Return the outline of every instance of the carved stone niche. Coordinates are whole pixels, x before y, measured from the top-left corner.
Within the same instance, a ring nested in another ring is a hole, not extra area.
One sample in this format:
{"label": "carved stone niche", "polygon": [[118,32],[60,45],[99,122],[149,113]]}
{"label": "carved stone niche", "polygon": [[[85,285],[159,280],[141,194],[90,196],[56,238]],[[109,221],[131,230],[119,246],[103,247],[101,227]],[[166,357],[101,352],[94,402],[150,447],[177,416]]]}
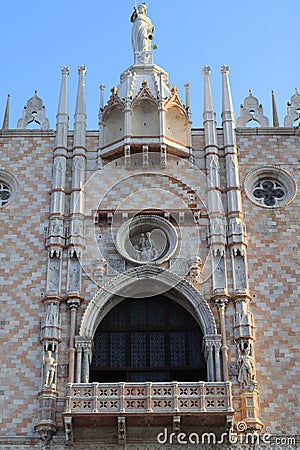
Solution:
{"label": "carved stone niche", "polygon": [[146,215],[144,216],[137,216],[123,223],[119,229],[116,238],[116,248],[123,257],[129,261],[138,264],[153,264],[158,265],[170,259],[176,250],[178,242],[178,238],[176,230],[170,222],[161,217],[153,215]]}

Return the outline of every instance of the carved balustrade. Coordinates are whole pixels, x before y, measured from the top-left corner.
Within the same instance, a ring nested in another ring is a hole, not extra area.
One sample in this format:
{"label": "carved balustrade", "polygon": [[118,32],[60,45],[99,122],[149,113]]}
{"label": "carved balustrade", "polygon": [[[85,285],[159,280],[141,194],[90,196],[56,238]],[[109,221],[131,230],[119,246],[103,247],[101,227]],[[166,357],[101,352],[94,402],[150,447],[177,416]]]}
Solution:
{"label": "carved balustrade", "polygon": [[233,412],[231,390],[231,382],[180,382],[158,383],[146,382],[144,383],[110,383],[68,384],[67,401],[65,415],[100,414],[108,414],[153,413],[158,414],[171,413],[208,413],[219,412],[228,413]]}

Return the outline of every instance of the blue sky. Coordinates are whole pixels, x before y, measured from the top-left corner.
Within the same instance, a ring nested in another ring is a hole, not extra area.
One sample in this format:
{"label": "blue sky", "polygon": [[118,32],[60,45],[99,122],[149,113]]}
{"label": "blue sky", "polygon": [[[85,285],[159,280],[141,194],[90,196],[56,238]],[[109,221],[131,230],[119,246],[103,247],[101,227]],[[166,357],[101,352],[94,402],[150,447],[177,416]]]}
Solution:
{"label": "blue sky", "polygon": [[[221,84],[220,67],[224,64],[230,65],[230,79],[236,116],[238,117],[240,104],[247,95],[250,87],[263,106],[265,114],[271,119],[271,90],[275,89],[280,123],[283,124],[287,102],[293,94],[296,86],[300,87],[299,28],[300,2],[272,0],[242,2],[236,0],[203,2],[199,0],[182,1],[178,0],[148,0],[148,14],[156,28],[155,36],[159,49],[155,51],[155,62],[169,72],[170,81],[179,88],[179,92],[184,100],[184,83],[188,81],[191,85],[190,93],[194,127],[202,127],[203,79],[200,71],[204,65],[211,65],[214,102],[219,126],[221,110]],[[11,93],[11,110],[10,127],[15,128],[24,106],[35,90],[44,102],[51,127],[54,128],[61,77],[60,67],[67,64],[70,68],[69,84],[70,88],[70,124],[72,128],[77,85],[77,65],[87,65],[86,78],[88,129],[97,129],[97,118],[99,103],[99,85],[103,82],[106,86],[106,100],[112,86],[118,84],[120,73],[133,63],[130,17],[135,0],[117,0],[113,2],[88,0],[56,0],[39,2],[9,1],[1,7],[0,29],[2,64],[0,79],[0,127],[2,123],[7,94]]]}

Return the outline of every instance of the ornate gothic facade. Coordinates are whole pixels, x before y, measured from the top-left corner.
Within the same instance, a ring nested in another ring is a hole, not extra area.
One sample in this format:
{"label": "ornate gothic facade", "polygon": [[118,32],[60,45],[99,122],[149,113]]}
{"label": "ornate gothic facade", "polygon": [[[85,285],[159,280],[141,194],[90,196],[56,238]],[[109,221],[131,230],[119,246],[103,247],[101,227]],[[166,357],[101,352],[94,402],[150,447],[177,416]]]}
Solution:
{"label": "ornate gothic facade", "polygon": [[[55,450],[76,449],[142,449],[228,447],[250,448],[253,442],[265,447],[296,448],[299,423],[299,310],[300,280],[299,257],[299,198],[298,194],[300,149],[299,113],[300,96],[297,90],[290,100],[283,127],[279,126],[274,96],[272,127],[256,97],[250,91],[235,123],[227,65],[221,68],[222,90],[222,128],[217,128],[210,82],[210,67],[203,67],[204,89],[203,128],[192,129],[188,84],[184,102],[163,69],[154,64],[151,41],[154,28],[142,3],[131,16],[134,64],[121,74],[119,86],[112,88],[107,103],[102,85],[99,114],[99,132],[86,130],[85,66],[78,67],[78,90],[73,131],[69,129],[68,90],[69,68],[63,67],[55,131],[51,129],[42,100],[35,94],[27,103],[16,129],[9,128],[9,102],[0,134],[1,302],[0,334],[2,343],[0,400],[1,408],[0,448],[4,450],[50,448]],[[31,122],[39,123],[41,129],[27,129]],[[246,127],[253,120],[258,127]]]}

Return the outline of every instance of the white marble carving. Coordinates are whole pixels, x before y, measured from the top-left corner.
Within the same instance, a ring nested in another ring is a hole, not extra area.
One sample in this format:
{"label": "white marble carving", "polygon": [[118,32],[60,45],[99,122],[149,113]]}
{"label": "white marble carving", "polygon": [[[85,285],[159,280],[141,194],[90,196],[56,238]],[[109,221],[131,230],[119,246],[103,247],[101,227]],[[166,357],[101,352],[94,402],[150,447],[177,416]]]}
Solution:
{"label": "white marble carving", "polygon": [[53,293],[58,294],[60,290],[60,267],[61,261],[59,257],[58,257],[56,253],[55,253],[51,256],[50,254],[50,257],[48,261],[48,267],[47,288],[47,292],[49,293]]}
{"label": "white marble carving", "polygon": [[23,110],[22,117],[18,120],[17,127],[19,129],[23,129],[27,127],[30,123],[34,122],[41,126],[42,130],[51,128],[50,127],[49,121],[46,117],[46,110],[44,105],[42,99],[37,96],[37,91],[35,91],[33,96],[28,100],[26,105]]}
{"label": "white marble carving", "polygon": [[131,17],[132,27],[132,46],[134,52],[147,52],[151,51],[151,42],[153,39],[154,27],[149,17],[147,17],[147,6],[144,2],[136,8],[135,7]]}
{"label": "white marble carving", "polygon": [[191,282],[193,283],[197,283],[199,282],[202,271],[203,264],[201,258],[202,257],[197,256],[193,258],[190,261],[189,277]]}
{"label": "white marble carving", "polygon": [[82,156],[78,156],[73,159],[73,177],[72,181],[73,185],[73,188],[82,188],[82,186],[84,178],[85,162],[83,157]]}
{"label": "white marble carving", "polygon": [[246,127],[248,122],[254,121],[262,127],[269,127],[269,122],[268,118],[264,115],[262,106],[259,102],[257,98],[252,95],[252,90],[249,90],[249,96],[244,99],[244,105],[240,105],[240,116],[237,120],[236,125],[237,128],[242,127]]}
{"label": "white marble carving", "polygon": [[168,260],[175,252],[177,245],[177,234],[176,230],[171,223],[162,217],[151,215],[137,216],[123,223],[117,233],[116,244],[117,249],[123,257],[132,262],[143,264],[151,263],[154,264],[160,264]]}
{"label": "white marble carving", "polygon": [[43,358],[44,373],[45,377],[44,382],[44,387],[47,388],[55,388],[55,376],[57,364],[56,361],[52,355],[52,351],[48,349],[48,351],[44,353]]}
{"label": "white marble carving", "polygon": [[246,273],[244,256],[243,256],[239,254],[233,257],[234,278],[235,290],[243,290],[247,288]]}
{"label": "white marble carving", "polygon": [[59,157],[55,157],[54,162],[53,184],[54,189],[55,188],[64,188],[65,184],[66,164],[66,158],[62,156],[57,156]]}
{"label": "white marble carving", "polygon": [[214,267],[213,276],[213,284],[214,290],[222,290],[226,288],[226,281],[225,266],[224,255],[217,255],[213,256],[213,269]]}
{"label": "white marble carving", "polygon": [[253,356],[253,346],[251,342],[247,339],[243,339],[238,343],[238,347],[239,359],[238,358],[239,367],[238,380],[243,388],[251,388],[255,381],[255,368]]}
{"label": "white marble carving", "polygon": [[300,118],[300,112],[299,114],[300,106],[300,95],[297,88],[295,89],[295,93],[291,98],[291,99],[287,104],[287,114],[284,119],[284,127],[293,127],[295,122]]}
{"label": "white marble carving", "polygon": [[68,271],[68,289],[67,287],[68,292],[80,292],[81,288],[81,268],[80,264],[76,255],[73,256],[69,258]]}

